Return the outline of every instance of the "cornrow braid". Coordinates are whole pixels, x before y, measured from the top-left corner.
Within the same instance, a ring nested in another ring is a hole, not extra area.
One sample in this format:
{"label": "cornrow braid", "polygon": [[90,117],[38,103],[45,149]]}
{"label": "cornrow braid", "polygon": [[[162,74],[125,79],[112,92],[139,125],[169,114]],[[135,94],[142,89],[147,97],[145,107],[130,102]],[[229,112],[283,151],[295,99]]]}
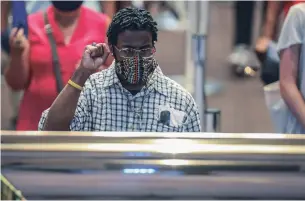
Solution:
{"label": "cornrow braid", "polygon": [[152,36],[153,44],[157,41],[157,34],[158,30],[157,28],[157,24],[153,19],[150,13],[147,11],[143,9],[133,8],[129,7],[120,10],[115,14],[109,26],[107,33],[108,40],[109,44],[114,45],[116,45],[118,36],[121,33],[127,30],[136,31],[144,30],[150,32],[151,32]]}

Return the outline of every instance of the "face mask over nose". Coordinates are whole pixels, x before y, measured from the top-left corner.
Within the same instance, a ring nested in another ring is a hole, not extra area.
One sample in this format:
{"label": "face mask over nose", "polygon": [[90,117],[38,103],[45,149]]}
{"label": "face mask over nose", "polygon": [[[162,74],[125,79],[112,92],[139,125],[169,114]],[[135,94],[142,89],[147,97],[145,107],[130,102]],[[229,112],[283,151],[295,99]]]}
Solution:
{"label": "face mask over nose", "polygon": [[52,5],[57,9],[63,12],[69,12],[77,10],[81,5],[82,5],[83,1],[52,1]]}
{"label": "face mask over nose", "polygon": [[137,54],[136,56],[128,58],[124,58],[122,61],[116,62],[116,70],[117,74],[121,75],[121,76],[127,83],[132,84],[146,84],[152,74],[157,67],[158,66],[157,61],[153,58],[155,57],[141,57]]}

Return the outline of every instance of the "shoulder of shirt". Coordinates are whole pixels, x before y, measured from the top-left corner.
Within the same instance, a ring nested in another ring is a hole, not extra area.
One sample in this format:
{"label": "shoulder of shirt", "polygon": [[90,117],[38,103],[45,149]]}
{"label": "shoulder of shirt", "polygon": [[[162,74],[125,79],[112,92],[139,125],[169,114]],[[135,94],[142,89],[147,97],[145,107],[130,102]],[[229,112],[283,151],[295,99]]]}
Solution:
{"label": "shoulder of shirt", "polygon": [[104,86],[104,81],[105,81],[107,76],[109,76],[111,72],[109,71],[111,70],[110,67],[109,68],[102,70],[91,75],[89,79],[92,85],[98,89],[99,90],[104,90],[105,84]]}
{"label": "shoulder of shirt", "polygon": [[161,85],[164,85],[160,87],[164,88],[161,90],[166,90],[168,95],[174,98],[176,98],[177,95],[179,95],[183,96],[181,97],[187,99],[185,100],[190,102],[188,103],[194,102],[194,100],[192,96],[185,88],[175,81],[163,74],[162,75],[158,75],[160,76],[159,79],[161,79],[163,84]]}
{"label": "shoulder of shirt", "polygon": [[296,4],[290,7],[288,14],[289,15],[303,15],[304,18],[305,16],[305,3],[299,3],[297,4]]}

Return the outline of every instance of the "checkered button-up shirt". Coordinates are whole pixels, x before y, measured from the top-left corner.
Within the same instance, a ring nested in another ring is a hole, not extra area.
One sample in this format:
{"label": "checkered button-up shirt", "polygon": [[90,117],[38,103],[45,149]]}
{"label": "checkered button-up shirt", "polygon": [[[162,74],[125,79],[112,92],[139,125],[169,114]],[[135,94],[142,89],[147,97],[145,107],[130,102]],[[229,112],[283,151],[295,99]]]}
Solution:
{"label": "checkered button-up shirt", "polygon": [[[141,91],[134,96],[127,90],[123,88],[116,74],[114,64],[106,70],[94,74],[88,79],[80,96],[74,117],[70,124],[70,131],[128,131],[161,132],[200,132],[200,123],[198,110],[193,98],[187,91],[178,84],[164,75],[159,66],[154,72],[146,87],[143,87]],[[166,124],[160,120],[160,113],[165,106],[178,115],[184,114],[183,121],[173,124],[172,123]],[[48,110],[43,112],[39,125],[39,130],[42,130]]]}

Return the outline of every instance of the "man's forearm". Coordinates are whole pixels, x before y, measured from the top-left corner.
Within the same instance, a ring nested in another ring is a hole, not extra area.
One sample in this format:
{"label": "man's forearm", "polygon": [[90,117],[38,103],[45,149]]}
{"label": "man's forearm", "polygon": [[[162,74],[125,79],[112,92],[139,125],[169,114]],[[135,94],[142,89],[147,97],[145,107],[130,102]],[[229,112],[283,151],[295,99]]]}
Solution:
{"label": "man's forearm", "polygon": [[263,36],[270,38],[273,38],[276,25],[277,24],[280,11],[281,6],[281,2],[275,1],[268,1],[267,9],[263,27]]}
{"label": "man's forearm", "polygon": [[70,130],[70,122],[72,121],[81,91],[77,89],[72,87],[73,86],[66,85],[64,89],[62,91],[58,96],[51,106],[45,121],[43,130],[47,130],[49,131],[53,130],[60,131],[66,131]]}
{"label": "man's forearm", "polygon": [[[43,130],[56,131],[69,131],[70,129],[70,124],[74,117],[75,112],[81,92],[80,90],[73,87],[74,86],[66,85],[64,88],[55,100],[50,108],[44,124]],[[84,86],[84,85],[86,81],[89,76],[88,74],[79,72],[77,72],[72,76],[71,80],[80,85],[80,86]]]}
{"label": "man's forearm", "polygon": [[287,83],[282,83],[281,86],[281,93],[284,100],[290,110],[298,120],[305,129],[305,103],[303,97],[297,87],[296,84],[292,83],[291,84]]}

